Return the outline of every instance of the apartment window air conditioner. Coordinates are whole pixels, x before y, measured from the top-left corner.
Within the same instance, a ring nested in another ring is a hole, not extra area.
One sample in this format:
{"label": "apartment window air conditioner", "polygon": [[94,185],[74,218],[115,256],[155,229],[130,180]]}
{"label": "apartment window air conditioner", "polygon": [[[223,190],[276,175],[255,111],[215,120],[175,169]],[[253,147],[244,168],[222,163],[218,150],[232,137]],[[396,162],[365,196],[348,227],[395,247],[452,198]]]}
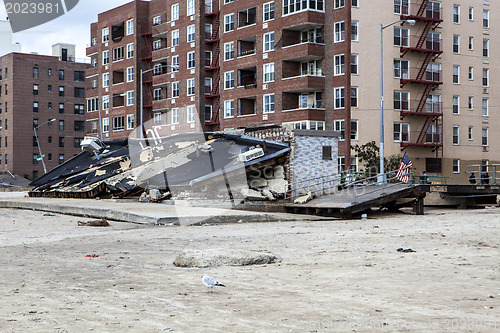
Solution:
{"label": "apartment window air conditioner", "polygon": [[263,29],[267,29],[268,27],[268,23],[263,23]]}
{"label": "apartment window air conditioner", "polygon": [[263,90],[267,90],[268,88],[268,84],[263,84]]}
{"label": "apartment window air conditioner", "polygon": [[264,121],[268,120],[268,115],[266,114],[263,115],[263,119]]}
{"label": "apartment window air conditioner", "polygon": [[264,156],[264,152],[262,148],[255,148],[253,149],[248,151],[240,154],[238,156],[238,161],[243,162],[245,162],[256,159],[260,157]]}
{"label": "apartment window air conditioner", "polygon": [[481,151],[485,152],[488,152],[489,150],[489,146],[483,146],[482,148],[484,149]]}
{"label": "apartment window air conditioner", "polygon": [[487,88],[483,88],[483,94],[489,94],[489,89]]}

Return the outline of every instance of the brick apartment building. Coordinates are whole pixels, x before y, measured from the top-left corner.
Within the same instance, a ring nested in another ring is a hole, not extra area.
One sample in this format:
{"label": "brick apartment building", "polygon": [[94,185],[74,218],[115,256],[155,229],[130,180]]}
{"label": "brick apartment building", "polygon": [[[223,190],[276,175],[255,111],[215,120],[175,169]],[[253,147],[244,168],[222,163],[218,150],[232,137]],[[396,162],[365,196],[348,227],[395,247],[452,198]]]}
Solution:
{"label": "brick apartment building", "polygon": [[386,156],[408,152],[417,171],[454,177],[458,181],[465,181],[467,164],[500,163],[500,148],[490,143],[498,141],[499,118],[495,111],[500,103],[498,85],[492,79],[500,68],[496,54],[498,45],[493,38],[500,32],[489,16],[497,11],[498,2],[483,0],[391,0],[375,1],[353,0],[277,0],[273,1],[242,0],[137,0],[101,14],[91,26],[92,45],[86,50],[94,66],[86,73],[93,86],[87,100],[87,118],[94,133],[98,132],[98,109],[101,104],[105,139],[126,138],[140,121],[140,70],[151,71],[143,75],[143,120],[163,135],[202,130],[208,131],[273,124],[291,124],[296,128],[318,130],[334,129],[342,133],[339,149],[340,169],[358,168],[357,158],[351,155],[351,145],[379,140],[379,64],[380,24],[389,24],[398,20],[414,20],[414,25],[398,22],[384,30],[384,136]]}
{"label": "brick apartment building", "polygon": [[[70,158],[81,151],[80,142],[86,133],[85,126],[85,90],[87,86],[85,74],[88,64],[74,62],[74,45],[57,44],[53,46],[53,51],[60,51],[59,55],[51,56],[17,53],[10,53],[0,58],[0,170],[6,170],[30,179],[35,179],[42,175],[44,171],[33,129],[38,126],[37,134],[47,171]],[[51,119],[55,121],[47,122]]]}

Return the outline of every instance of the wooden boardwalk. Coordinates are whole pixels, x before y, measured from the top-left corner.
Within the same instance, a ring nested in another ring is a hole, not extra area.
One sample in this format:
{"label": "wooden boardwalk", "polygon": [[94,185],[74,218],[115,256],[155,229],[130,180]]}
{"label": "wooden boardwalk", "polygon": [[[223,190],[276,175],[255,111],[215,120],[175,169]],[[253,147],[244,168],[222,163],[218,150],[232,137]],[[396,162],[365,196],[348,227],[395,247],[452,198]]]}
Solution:
{"label": "wooden boardwalk", "polygon": [[299,213],[326,216],[346,217],[349,218],[354,214],[364,211],[372,207],[387,206],[395,205],[396,200],[404,198],[414,198],[416,210],[417,214],[423,214],[423,199],[426,194],[430,190],[429,185],[409,184],[390,184],[385,186],[377,185],[373,185],[360,188],[351,187],[339,191],[335,193],[318,197],[304,204],[294,204],[292,203],[285,205],[285,211],[292,213]]}

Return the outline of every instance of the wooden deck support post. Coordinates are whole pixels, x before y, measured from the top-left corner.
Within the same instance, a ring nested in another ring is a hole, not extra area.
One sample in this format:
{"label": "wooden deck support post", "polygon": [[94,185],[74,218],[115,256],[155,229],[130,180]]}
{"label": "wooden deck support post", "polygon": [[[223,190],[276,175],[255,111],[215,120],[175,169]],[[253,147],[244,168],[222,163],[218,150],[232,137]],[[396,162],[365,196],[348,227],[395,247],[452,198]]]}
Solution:
{"label": "wooden deck support post", "polygon": [[424,197],[422,196],[418,196],[416,199],[415,205],[414,206],[414,210],[417,216],[418,215],[424,215]]}

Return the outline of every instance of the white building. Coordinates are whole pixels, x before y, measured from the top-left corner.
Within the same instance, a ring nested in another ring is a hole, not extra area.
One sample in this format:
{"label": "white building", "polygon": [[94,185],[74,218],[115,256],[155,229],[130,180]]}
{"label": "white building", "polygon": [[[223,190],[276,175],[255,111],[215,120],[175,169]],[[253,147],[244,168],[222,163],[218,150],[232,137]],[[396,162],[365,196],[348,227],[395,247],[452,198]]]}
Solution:
{"label": "white building", "polygon": [[12,43],[12,30],[9,21],[6,21],[0,20],[0,57],[6,54],[13,52],[21,52],[21,45],[18,43]]}

